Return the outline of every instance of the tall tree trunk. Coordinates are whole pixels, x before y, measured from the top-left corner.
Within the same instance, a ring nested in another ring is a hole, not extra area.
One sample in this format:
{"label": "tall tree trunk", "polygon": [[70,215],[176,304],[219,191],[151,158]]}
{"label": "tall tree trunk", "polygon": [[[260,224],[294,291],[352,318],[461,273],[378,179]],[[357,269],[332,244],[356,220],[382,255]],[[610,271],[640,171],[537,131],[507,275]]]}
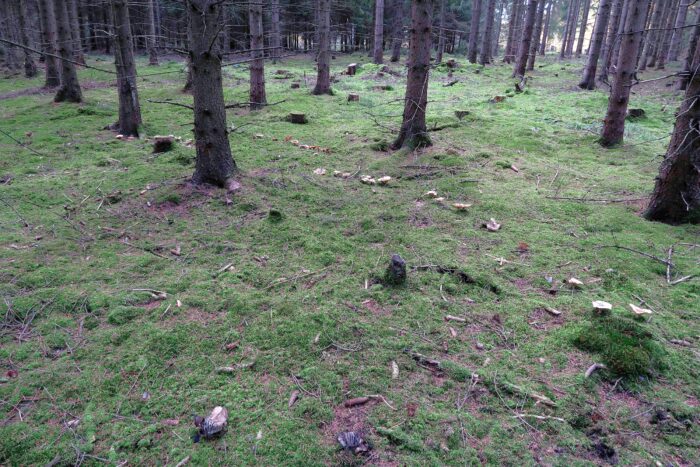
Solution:
{"label": "tall tree trunk", "polygon": [[82,101],[82,95],[75,67],[73,63],[74,56],[73,45],[73,37],[71,36],[69,15],[68,14],[68,5],[62,0],[55,0],[54,5],[55,8],[56,26],[58,33],[58,49],[61,60],[61,84],[54,98],[54,102],[65,102],[63,101],[78,103]]}
{"label": "tall tree trunk", "polygon": [[678,61],[683,35],[685,30],[683,27],[686,21],[688,9],[691,0],[680,0],[680,4],[677,16],[675,22],[675,28],[672,33],[671,43],[667,59],[668,62]]}
{"label": "tall tree trunk", "polygon": [[697,135],[700,131],[700,47],[696,47],[690,68],[692,79],[688,83],[687,89],[678,114],[670,143],[665,158],[661,164],[659,175],[656,179],[655,187],[648,207],[644,214],[647,219],[671,223],[679,223],[683,222],[700,223],[700,139]]}
{"label": "tall tree trunk", "polygon": [[683,74],[678,84],[678,90],[686,90],[691,76],[690,69],[691,71],[693,57],[698,46],[700,38],[700,9],[697,10],[697,15],[691,38],[688,46],[688,50],[686,58],[684,61],[683,70]]}
{"label": "tall tree trunk", "polygon": [[562,43],[559,55],[559,59],[562,60],[566,57],[566,50],[570,35],[572,34],[572,30],[575,25],[571,23],[573,23],[573,15],[574,7],[576,0],[569,0],[569,3],[567,11],[567,20],[565,24],[564,32],[562,38]]}
{"label": "tall tree trunk", "polygon": [[512,2],[509,20],[509,26],[504,56],[503,61],[506,63],[511,63],[514,58],[513,50],[515,41],[517,41],[516,34],[517,19],[520,14],[520,7],[522,0],[513,0]]}
{"label": "tall tree trunk", "polygon": [[566,48],[566,57],[571,58],[573,54],[573,46],[574,46],[577,28],[581,1],[579,0],[574,0],[574,7],[572,13],[572,23],[570,32],[567,39]]}
{"label": "tall tree trunk", "polygon": [[613,85],[611,89],[606,117],[604,121],[600,143],[606,147],[614,146],[622,143],[624,138],[624,125],[628,106],[632,80],[636,72],[637,57],[648,10],[649,0],[635,0],[628,3],[629,10],[626,15],[626,20],[619,53],[618,64]]}
{"label": "tall tree trunk", "polygon": [[506,0],[501,0],[499,3],[499,12],[497,17],[495,21],[495,31],[494,35],[493,40],[492,58],[497,56],[499,51],[499,44],[501,31],[502,27],[503,13],[505,6]]}
{"label": "tall tree trunk", "polygon": [[412,0],[410,40],[408,72],[402,125],[398,136],[392,145],[395,150],[405,146],[413,148],[432,145],[427,131],[426,120],[427,96],[429,76],[432,32],[432,22],[433,0]]}
{"label": "tall tree trunk", "polygon": [[589,90],[595,89],[595,80],[598,63],[601,51],[609,21],[613,0],[600,0],[597,16],[592,37],[586,66],[585,66],[582,79],[578,86],[582,89]]}
{"label": "tall tree trunk", "polygon": [[543,29],[544,13],[546,0],[540,0],[537,10],[535,21],[535,26],[531,43],[526,70],[530,71],[534,70],[534,67],[539,46],[540,37]]}
{"label": "tall tree trunk", "polygon": [[469,37],[468,52],[468,61],[472,64],[477,62],[479,29],[481,12],[482,0],[472,0],[472,6]]}
{"label": "tall tree trunk", "polygon": [[655,50],[657,42],[657,38],[659,34],[665,10],[667,4],[667,0],[656,0],[655,5],[650,26],[650,30],[647,35],[644,44],[642,56],[640,60],[639,71],[645,70],[649,61],[655,54]]}
{"label": "tall tree trunk", "polygon": [[271,0],[271,42],[270,44],[272,48],[271,55],[273,64],[277,63],[281,55],[280,28],[280,11],[279,0]]}
{"label": "tall tree trunk", "polygon": [[603,83],[607,83],[608,79],[608,73],[611,60],[611,56],[613,52],[613,47],[618,37],[617,33],[625,0],[613,0],[613,4],[611,12],[610,23],[609,21],[607,36],[603,44],[598,75],[597,80]]}
{"label": "tall tree trunk", "polygon": [[146,0],[147,12],[147,44],[149,59],[149,65],[154,66],[158,66],[158,55],[156,47],[157,42],[156,39],[156,28],[155,15],[154,0]]}
{"label": "tall tree trunk", "polygon": [[651,68],[656,66],[662,53],[664,53],[663,46],[664,39],[673,8],[674,0],[665,0],[665,6],[661,22],[659,26],[660,30],[656,34],[653,48],[653,52],[647,65],[647,67]]}
{"label": "tall tree trunk", "polygon": [[551,13],[553,6],[554,1],[550,0],[549,4],[547,8],[546,18],[544,22],[544,29],[542,35],[539,52],[540,55],[544,56],[546,53],[546,49],[548,41],[550,28],[551,18]]}
{"label": "tall tree trunk", "polygon": [[445,49],[446,35],[447,34],[446,27],[446,20],[447,0],[440,0],[440,15],[439,20],[438,43],[436,59],[436,63],[441,63]]}
{"label": "tall tree trunk", "polygon": [[523,30],[517,57],[513,73],[513,77],[524,77],[532,40],[532,39],[538,6],[538,0],[529,0],[527,7]]}
{"label": "tall tree trunk", "polygon": [[196,151],[196,160],[195,171],[191,181],[196,184],[207,183],[219,186],[228,186],[237,169],[232,157],[228,137],[221,71],[221,53],[216,40],[221,20],[220,0],[187,0],[187,7],[189,22],[189,33],[190,55],[193,83],[192,87],[194,106],[194,131]]}
{"label": "tall tree trunk", "polygon": [[[29,34],[29,26],[30,18],[26,4],[28,0],[19,0],[19,25],[22,44],[28,47],[32,46]],[[37,67],[34,58],[29,50],[24,49],[24,65],[25,77],[31,78],[37,75]]]}
{"label": "tall tree trunk", "polygon": [[587,30],[587,26],[591,3],[591,0],[583,0],[583,8],[582,17],[579,36],[575,54],[575,57],[578,58],[582,55],[585,36]]}
{"label": "tall tree trunk", "polygon": [[658,57],[656,67],[657,70],[661,70],[665,69],[666,60],[670,46],[673,30],[678,13],[681,0],[674,0],[672,8],[669,14],[668,20],[666,24],[666,29],[663,34],[663,39],[661,48],[658,52]]}
{"label": "tall tree trunk", "polygon": [[318,95],[325,94],[332,94],[330,83],[330,57],[329,46],[330,24],[330,8],[331,10],[330,0],[318,0],[319,20],[318,26],[319,34],[319,47],[317,65],[317,81],[312,94]]}
{"label": "tall tree trunk", "polygon": [[383,64],[383,40],[384,18],[384,0],[375,0],[375,17],[374,32],[373,55],[373,62],[376,64]]}
{"label": "tall tree trunk", "polygon": [[401,54],[401,47],[403,40],[403,23],[402,19],[404,15],[404,7],[405,3],[404,0],[394,0],[393,5],[391,19],[392,27],[391,25],[392,35],[392,49],[391,62],[398,62]]}
{"label": "tall tree trunk", "polygon": [[118,132],[126,136],[138,136],[138,128],[141,123],[141,114],[136,82],[136,69],[133,52],[133,41],[127,0],[111,0],[112,16],[114,21],[115,41],[114,47],[119,103],[119,111]]}
{"label": "tall tree trunk", "polygon": [[485,31],[484,32],[479,63],[482,65],[490,64],[493,52],[492,38],[494,25],[494,21],[496,0],[489,0],[486,9]]}
{"label": "tall tree trunk", "polygon": [[57,55],[57,40],[55,10],[53,0],[40,0],[39,2],[42,27],[43,51],[53,55],[45,55],[45,88],[52,88],[60,85],[59,60],[54,56]]}
{"label": "tall tree trunk", "polygon": [[82,47],[81,28],[80,28],[78,11],[77,0],[67,0],[67,11],[68,11],[72,37],[74,41],[73,47],[75,60],[82,64],[86,64]]}
{"label": "tall tree trunk", "polygon": [[266,95],[264,69],[264,40],[262,10],[262,3],[258,1],[251,1],[249,4],[249,19],[250,41],[251,56],[250,71],[250,110],[256,110],[262,108],[267,104]]}
{"label": "tall tree trunk", "polygon": [[[0,0],[0,36],[14,42],[20,42],[19,33],[17,26],[17,17],[19,13],[14,6],[16,6],[12,0]],[[2,44],[4,50],[0,49],[0,56],[4,55],[5,66],[12,71],[20,69],[21,65],[20,49],[14,46],[7,44]]]}

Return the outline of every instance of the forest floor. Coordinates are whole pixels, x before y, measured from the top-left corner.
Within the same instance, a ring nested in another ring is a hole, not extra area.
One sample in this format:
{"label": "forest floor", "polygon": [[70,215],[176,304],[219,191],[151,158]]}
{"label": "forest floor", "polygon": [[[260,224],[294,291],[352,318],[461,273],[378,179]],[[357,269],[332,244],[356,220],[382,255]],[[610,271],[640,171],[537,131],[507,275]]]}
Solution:
{"label": "forest floor", "polygon": [[[399,125],[405,81],[404,65],[391,64],[384,74],[364,56],[340,56],[332,62],[335,96],[310,96],[315,64],[308,55],[267,66],[268,102],[279,103],[256,112],[229,110],[233,155],[241,170],[242,190],[229,198],[219,189],[187,185],[194,163],[190,110],[148,100],[192,101],[182,92],[183,64],[172,60],[155,69],[139,62],[144,138],[128,142],[103,129],[117,118],[117,102],[111,76],[92,70],[80,71],[86,103],[53,105],[51,93],[38,93],[42,80],[0,79],[0,129],[25,145],[0,135],[0,464],[173,465],[187,458],[192,465],[578,465],[616,463],[627,465],[698,465],[700,461],[700,277],[669,285],[665,262],[673,245],[671,280],[700,273],[699,227],[650,223],[640,217],[667,143],[681,95],[660,81],[636,87],[631,106],[644,108],[648,118],[628,123],[625,146],[609,150],[595,144],[608,101],[605,91],[583,92],[576,87],[582,62],[561,63],[549,57],[533,72],[525,93],[514,94],[510,67],[499,63],[482,70],[460,58],[451,78],[443,65],[431,74],[428,121],[434,146],[416,151],[381,152]],[[217,404],[229,409],[229,431],[218,439],[193,444],[192,414],[206,415]],[[247,101],[247,68],[226,67],[225,94],[228,103]],[[338,450],[337,434],[356,429],[374,444],[371,453],[357,456]],[[380,280],[394,252],[406,259],[410,274],[404,287],[389,287]],[[183,139],[171,153],[151,154],[150,136],[173,134]],[[601,299],[615,305],[609,317],[594,316],[591,301]],[[305,111],[310,123],[296,126],[284,120],[289,111]],[[361,184],[362,175],[393,177],[387,187]],[[351,60],[362,64],[356,77],[339,74]],[[380,394],[363,405],[346,408],[344,400]],[[635,319],[629,303],[654,311]],[[583,374],[595,362],[608,365],[587,378]],[[492,217],[502,226],[497,232],[482,227]],[[453,208],[454,202],[473,204],[464,212]],[[360,102],[346,102],[349,92],[360,93]],[[142,289],[167,292],[157,298]],[[425,195],[434,189],[443,202]],[[460,121],[454,111],[469,111]]]}

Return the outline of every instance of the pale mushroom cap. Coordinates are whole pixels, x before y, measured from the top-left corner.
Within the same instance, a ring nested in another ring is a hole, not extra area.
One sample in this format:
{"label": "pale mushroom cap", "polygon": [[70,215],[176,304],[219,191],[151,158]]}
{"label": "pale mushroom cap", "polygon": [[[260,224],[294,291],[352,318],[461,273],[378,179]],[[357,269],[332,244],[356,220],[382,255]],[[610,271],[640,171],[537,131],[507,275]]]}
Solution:
{"label": "pale mushroom cap", "polygon": [[593,307],[597,310],[611,310],[613,306],[609,303],[604,301],[593,301],[592,303]]}
{"label": "pale mushroom cap", "polygon": [[637,315],[649,314],[653,314],[651,310],[639,307],[633,304],[629,304],[630,307],[633,313]]}

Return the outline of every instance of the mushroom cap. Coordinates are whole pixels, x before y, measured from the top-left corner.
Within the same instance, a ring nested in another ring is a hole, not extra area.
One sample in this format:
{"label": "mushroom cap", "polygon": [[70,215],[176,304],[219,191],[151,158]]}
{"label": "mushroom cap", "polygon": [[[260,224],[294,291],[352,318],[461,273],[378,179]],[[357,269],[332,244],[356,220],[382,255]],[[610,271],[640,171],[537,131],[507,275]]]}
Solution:
{"label": "mushroom cap", "polygon": [[652,314],[651,310],[639,307],[633,304],[629,304],[630,307],[632,312],[636,315]]}
{"label": "mushroom cap", "polygon": [[613,306],[609,303],[604,301],[594,301],[593,300],[592,305],[596,310],[611,310]]}

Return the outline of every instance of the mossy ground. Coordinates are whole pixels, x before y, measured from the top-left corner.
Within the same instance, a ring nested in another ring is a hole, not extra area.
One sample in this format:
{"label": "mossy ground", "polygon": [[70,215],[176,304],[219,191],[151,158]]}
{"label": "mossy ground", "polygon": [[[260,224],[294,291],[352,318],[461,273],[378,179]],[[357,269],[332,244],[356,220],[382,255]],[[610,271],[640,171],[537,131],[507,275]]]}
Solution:
{"label": "mossy ground", "polygon": [[[365,65],[355,77],[338,75],[334,96],[310,96],[315,64],[309,56],[267,66],[268,101],[281,103],[256,112],[230,110],[231,143],[244,188],[228,202],[222,190],[187,186],[195,151],[182,145],[167,154],[153,155],[147,140],[119,141],[102,128],[117,119],[116,93],[108,76],[89,70],[80,72],[86,101],[83,105],[52,104],[52,94],[8,93],[40,86],[42,80],[0,79],[0,128],[26,143],[35,154],[0,136],[0,175],[12,175],[12,183],[0,184],[0,316],[4,316],[0,354],[3,371],[17,370],[1,383],[0,463],[10,465],[45,464],[58,457],[65,463],[173,464],[190,455],[191,464],[329,465],[367,462],[384,465],[580,465],[601,463],[687,465],[700,463],[699,280],[668,286],[665,265],[629,251],[601,246],[620,245],[661,257],[675,244],[675,274],[698,274],[698,227],[649,223],[640,217],[671,130],[680,95],[656,82],[637,89],[631,105],[645,108],[648,118],[628,123],[625,146],[607,151],[595,143],[608,98],[604,91],[582,92],[575,87],[581,64],[545,60],[532,75],[527,91],[492,105],[488,100],[513,88],[510,67],[500,64],[481,70],[463,62],[450,78],[443,67],[432,73],[428,125],[448,127],[430,134],[435,146],[417,151],[382,152],[398,127],[404,83],[403,66],[391,65],[398,76]],[[664,365],[620,379],[611,369],[584,379],[585,368],[605,357],[605,342],[586,353],[576,347],[577,338],[604,327],[588,310],[596,298],[614,303],[613,317],[630,320],[627,304],[642,301],[656,313],[633,326],[627,351],[657,349]],[[148,99],[190,102],[192,96],[181,94],[183,64],[171,61],[155,69],[139,62],[144,138],[162,133],[191,138],[191,111],[179,107],[149,103]],[[392,253],[399,253],[409,264],[458,267],[475,279],[473,284],[434,270],[412,271],[405,287],[364,286],[382,275]],[[204,414],[217,404],[230,410],[228,433],[218,440],[192,444],[191,414]],[[336,450],[335,434],[348,429],[362,429],[375,445],[372,457],[355,459]],[[225,91],[227,102],[247,102],[247,69],[226,68]],[[417,364],[405,348],[445,362],[442,374]],[[351,409],[341,408],[344,399],[378,393],[387,399]],[[363,174],[394,177],[388,187],[361,185]],[[288,111],[305,111],[310,123],[296,126],[284,120]],[[284,137],[331,149],[330,154],[292,146]],[[332,71],[367,58],[338,56]],[[640,200],[607,204],[561,199],[568,198]],[[432,188],[448,199],[443,205],[423,196]],[[581,289],[570,289],[561,282],[573,276],[585,282]],[[481,224],[493,216],[503,227],[490,233]],[[242,365],[235,374],[216,374],[216,367]],[[301,390],[300,400],[290,409],[286,404],[293,390]],[[473,203],[466,213],[453,210],[451,202]],[[168,292],[163,301],[135,288]],[[467,323],[444,322],[447,314],[464,317]],[[334,170],[355,174],[347,180],[330,176]],[[556,406],[538,403],[532,394],[547,396]],[[348,91],[360,93],[360,102],[346,102]],[[516,418],[523,413],[564,419]],[[549,316],[544,307],[562,310],[561,317]],[[461,121],[454,118],[454,110],[470,111]],[[392,360],[398,363],[399,377],[392,380]],[[550,295],[548,276],[560,291]],[[688,342],[692,347],[671,344],[672,338]]]}

